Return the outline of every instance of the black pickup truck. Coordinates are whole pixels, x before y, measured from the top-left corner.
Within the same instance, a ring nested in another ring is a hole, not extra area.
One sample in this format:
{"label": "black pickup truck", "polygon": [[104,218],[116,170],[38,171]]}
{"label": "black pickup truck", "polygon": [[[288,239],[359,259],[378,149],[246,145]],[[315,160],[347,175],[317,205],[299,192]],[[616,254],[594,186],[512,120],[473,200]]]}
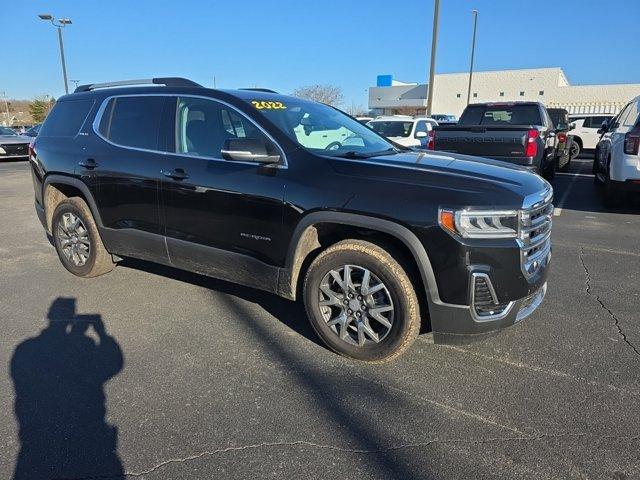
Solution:
{"label": "black pickup truck", "polygon": [[[309,320],[320,338],[336,352],[365,361],[390,360],[409,346],[423,326],[433,331],[435,342],[456,342],[515,324],[534,312],[544,297],[551,249],[552,188],[544,179],[521,168],[492,160],[412,151],[394,145],[353,118],[329,106],[262,90],[211,90],[179,77],[145,81],[156,86],[139,86],[143,81],[86,85],[59,99],[29,149],[37,213],[65,268],[78,277],[92,277],[107,273],[123,258],[132,257],[168,265],[270,292],[292,300],[303,298]],[[329,135],[338,128],[348,133],[337,146]]]}
{"label": "black pickup truck", "polygon": [[466,107],[457,125],[435,127],[435,150],[492,158],[525,167],[551,180],[555,174],[558,154],[557,149],[558,142],[556,129],[545,107],[539,102],[510,102],[506,103],[486,103],[472,104]]}

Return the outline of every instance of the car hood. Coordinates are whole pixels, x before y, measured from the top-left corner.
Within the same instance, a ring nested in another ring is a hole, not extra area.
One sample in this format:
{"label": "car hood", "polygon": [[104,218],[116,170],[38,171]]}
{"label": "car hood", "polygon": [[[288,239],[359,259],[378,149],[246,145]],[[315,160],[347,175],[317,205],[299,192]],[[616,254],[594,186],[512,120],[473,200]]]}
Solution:
{"label": "car hood", "polygon": [[455,203],[457,199],[475,197],[474,205],[507,205],[520,206],[526,197],[551,188],[550,184],[541,177],[521,167],[497,160],[442,152],[413,151],[353,160],[333,159],[333,167],[338,173],[374,177],[380,180],[432,187],[439,190],[440,196],[444,195]]}
{"label": "car hood", "polygon": [[31,142],[31,138],[26,136],[18,135],[0,135],[0,144],[10,145],[13,144],[23,144],[27,143],[27,144]]}

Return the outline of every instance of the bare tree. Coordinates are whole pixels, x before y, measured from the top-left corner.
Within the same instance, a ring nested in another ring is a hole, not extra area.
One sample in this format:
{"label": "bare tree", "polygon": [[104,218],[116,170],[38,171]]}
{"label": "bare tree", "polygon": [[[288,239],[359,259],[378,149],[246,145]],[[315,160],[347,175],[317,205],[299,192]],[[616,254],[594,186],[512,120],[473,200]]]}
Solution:
{"label": "bare tree", "polygon": [[313,85],[309,86],[298,87],[292,94],[297,97],[311,100],[335,106],[337,106],[343,103],[344,96],[341,88],[337,86],[329,85]]}

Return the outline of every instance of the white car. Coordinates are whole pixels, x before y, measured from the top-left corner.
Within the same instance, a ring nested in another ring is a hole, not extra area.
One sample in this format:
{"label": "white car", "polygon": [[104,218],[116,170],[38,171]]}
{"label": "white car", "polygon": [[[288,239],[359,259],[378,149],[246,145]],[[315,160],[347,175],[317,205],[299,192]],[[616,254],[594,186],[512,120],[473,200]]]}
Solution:
{"label": "white car", "polygon": [[602,126],[603,122],[609,121],[614,115],[600,114],[579,114],[569,116],[569,120],[574,126],[571,132],[573,138],[573,142],[571,148],[571,159],[576,158],[582,150],[594,150],[600,138],[598,131]]}
{"label": "white car", "polygon": [[439,124],[431,118],[423,117],[414,118],[409,116],[398,116],[384,116],[378,117],[366,124],[379,134],[398,144],[408,147],[414,147],[426,149],[433,149],[433,142],[434,136],[433,127]]}
{"label": "white car", "polygon": [[624,193],[629,192],[640,193],[640,95],[630,102],[606,127],[601,129],[602,138],[599,142],[593,167],[595,183],[604,184],[605,203],[609,206],[614,206],[620,202]]}

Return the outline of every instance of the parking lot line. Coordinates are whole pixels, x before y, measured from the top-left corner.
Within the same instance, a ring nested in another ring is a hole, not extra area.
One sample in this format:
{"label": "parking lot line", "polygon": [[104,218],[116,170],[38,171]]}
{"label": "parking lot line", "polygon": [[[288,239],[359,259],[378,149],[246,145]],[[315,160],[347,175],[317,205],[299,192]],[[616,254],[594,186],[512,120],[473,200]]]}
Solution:
{"label": "parking lot line", "polygon": [[589,174],[577,173],[561,172],[557,172],[556,175],[566,176],[585,177],[591,177],[594,175]]}
{"label": "parking lot line", "polygon": [[572,175],[573,177],[570,182],[562,196],[557,206],[554,210],[553,216],[558,217],[562,214],[563,207],[577,179],[583,176],[589,176],[582,173],[583,167],[585,163],[581,161],[579,171],[576,173],[570,173],[567,175]]}

